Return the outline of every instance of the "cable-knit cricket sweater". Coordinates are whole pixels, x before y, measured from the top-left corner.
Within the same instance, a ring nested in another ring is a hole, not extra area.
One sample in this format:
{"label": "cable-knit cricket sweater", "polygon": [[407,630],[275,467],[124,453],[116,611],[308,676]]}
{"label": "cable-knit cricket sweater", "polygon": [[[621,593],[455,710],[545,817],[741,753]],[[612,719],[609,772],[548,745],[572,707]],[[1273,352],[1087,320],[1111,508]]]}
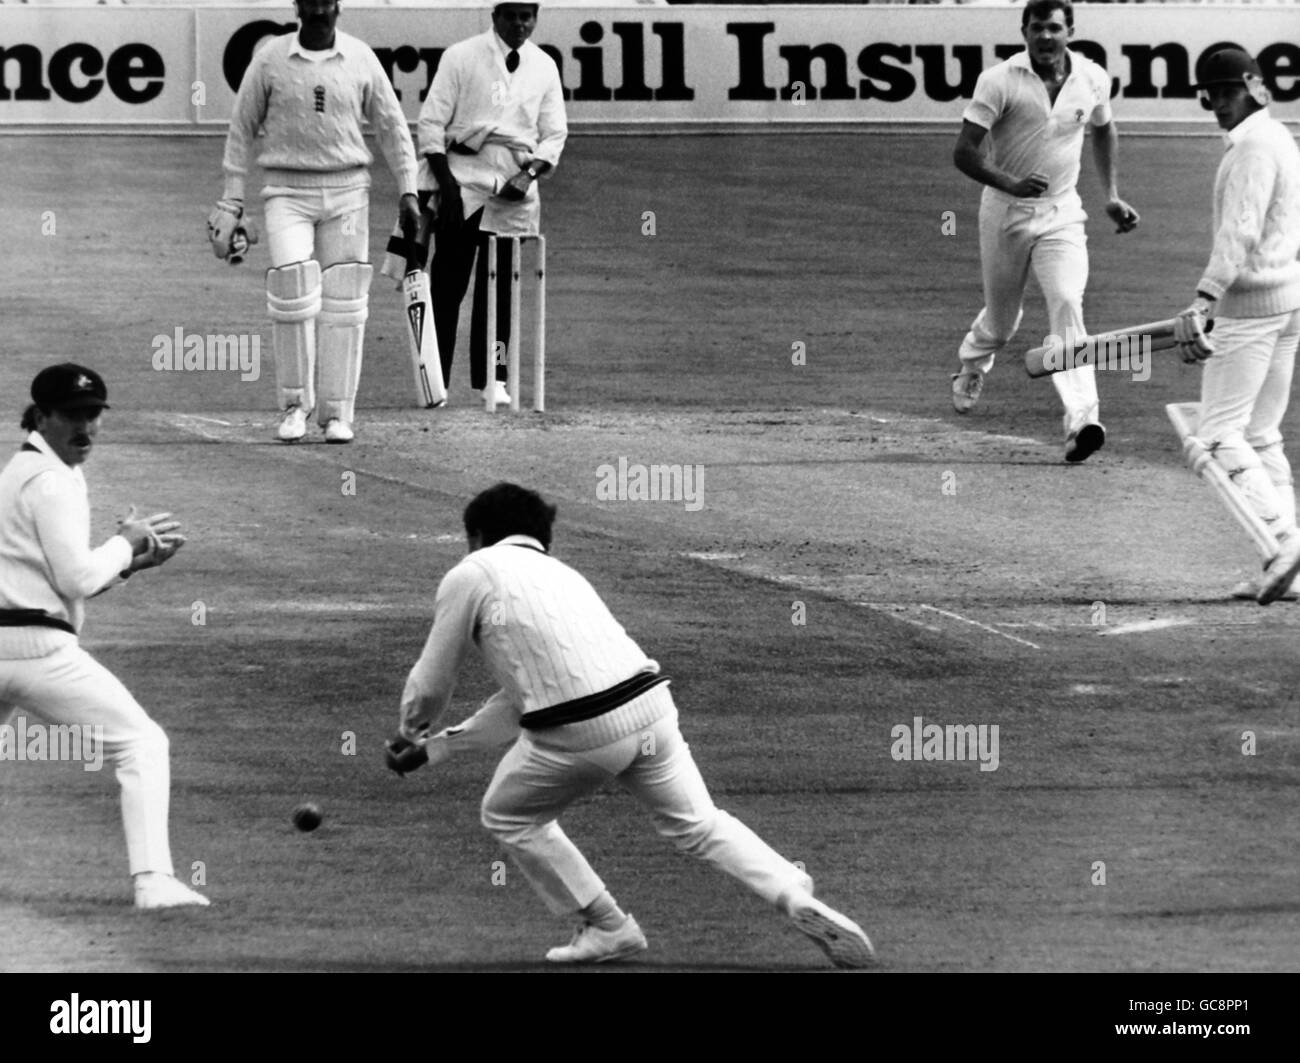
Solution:
{"label": "cable-knit cricket sweater", "polygon": [[[407,122],[392,85],[372,49],[357,38],[336,30],[335,46],[323,53],[306,53],[293,33],[271,39],[256,51],[241,83],[233,109],[223,162],[226,198],[243,200],[250,156],[256,146],[267,184],[306,188],[368,186],[372,154],[364,142],[362,119],[370,122],[384,156],[397,181],[399,194],[416,192],[416,157]],[[258,141],[259,128],[265,135]]]}
{"label": "cable-knit cricket sweater", "polygon": [[1300,309],[1300,162],[1300,150],[1290,132],[1264,108],[1252,114],[1227,133],[1228,147],[1215,178],[1213,220],[1215,235],[1213,252],[1197,288],[1218,300],[1216,314],[1226,317],[1265,317]]}
{"label": "cable-knit cricket sweater", "polygon": [[[524,535],[512,535],[469,554],[445,575],[436,593],[433,624],[423,651],[407,678],[400,710],[402,725],[413,733],[434,726],[449,706],[460,665],[475,644],[501,688],[479,713],[512,715],[516,724],[530,713],[606,690],[640,673],[659,673],[659,666],[632,640],[583,576],[546,552],[539,541]],[[607,744],[677,712],[671,698],[651,692],[593,718],[547,730],[544,740],[562,748],[584,750]]]}

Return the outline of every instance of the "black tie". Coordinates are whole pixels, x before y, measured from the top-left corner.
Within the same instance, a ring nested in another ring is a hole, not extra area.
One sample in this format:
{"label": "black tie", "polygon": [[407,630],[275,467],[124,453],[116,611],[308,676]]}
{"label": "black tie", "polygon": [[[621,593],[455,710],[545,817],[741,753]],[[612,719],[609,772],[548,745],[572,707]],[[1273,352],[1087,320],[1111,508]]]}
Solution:
{"label": "black tie", "polygon": [[506,68],[509,73],[513,73],[518,68],[519,62],[519,55],[517,50],[511,49],[506,58]]}

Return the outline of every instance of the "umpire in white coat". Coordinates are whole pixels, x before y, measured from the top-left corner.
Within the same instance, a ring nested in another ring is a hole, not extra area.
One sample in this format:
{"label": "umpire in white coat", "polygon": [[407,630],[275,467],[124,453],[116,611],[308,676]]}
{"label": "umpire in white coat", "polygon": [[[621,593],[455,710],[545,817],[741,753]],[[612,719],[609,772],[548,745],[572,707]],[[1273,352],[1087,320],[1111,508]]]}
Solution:
{"label": "umpire in white coat", "polygon": [[99,429],[101,411],[108,408],[106,386],[95,370],[65,362],[40,371],[31,385],[31,401],[20,423],[29,433],[21,449],[0,472],[0,725],[6,725],[15,708],[55,726],[100,729],[105,755],[115,765],[136,907],[149,909],[208,905],[209,900],[175,878],[168,836],[170,777],[168,738],[116,678],[78,645],[78,634],[84,621],[84,600],[127,578],[132,572],[166,562],[184,541],[169,513],[136,520],[134,510],[121,522],[117,533],[96,549],[89,548],[90,518],[87,488],[80,466],[87,460]]}
{"label": "umpire in white coat", "polygon": [[[537,24],[537,3],[498,3],[492,8],[493,29],[450,46],[441,58],[417,124],[421,189],[436,187],[435,251],[430,269],[434,316],[445,382],[449,384],[460,308],[483,233],[524,236],[539,235],[540,203],[537,181],[557,166],[568,134],[560,74],[553,59],[529,39]],[[477,390],[496,386],[498,402],[507,402],[505,365],[499,366],[490,380],[486,342],[486,258],[479,254],[470,341],[471,386]],[[497,338],[504,345],[511,335],[509,285],[498,285]],[[509,276],[511,267],[509,242],[500,242],[498,276]]]}

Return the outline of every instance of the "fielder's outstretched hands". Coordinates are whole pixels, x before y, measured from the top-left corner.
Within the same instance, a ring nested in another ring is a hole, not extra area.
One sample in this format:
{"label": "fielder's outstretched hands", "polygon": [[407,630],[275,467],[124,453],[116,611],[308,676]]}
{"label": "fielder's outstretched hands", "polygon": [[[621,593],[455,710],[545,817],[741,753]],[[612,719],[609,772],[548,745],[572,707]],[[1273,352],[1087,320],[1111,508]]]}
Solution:
{"label": "fielder's outstretched hands", "polygon": [[1174,336],[1184,363],[1198,364],[1211,357],[1216,349],[1206,335],[1212,326],[1209,321],[1214,311],[1214,302],[1199,295],[1194,302],[1175,318]]}
{"label": "fielder's outstretched hands", "polygon": [[399,733],[386,743],[385,761],[388,768],[403,777],[423,766],[430,759],[423,740],[414,742]]}
{"label": "fielder's outstretched hands", "polygon": [[159,513],[141,519],[137,514],[137,508],[133,505],[126,516],[119,522],[118,533],[131,544],[133,552],[132,562],[128,571],[132,572],[161,565],[171,558],[186,541],[186,536],[179,534],[180,522],[173,519],[169,512]]}
{"label": "fielder's outstretched hands", "polygon": [[1137,211],[1124,201],[1118,197],[1108,201],[1105,208],[1107,214],[1117,226],[1116,232],[1121,234],[1129,232],[1136,228],[1140,222],[1140,216]]}

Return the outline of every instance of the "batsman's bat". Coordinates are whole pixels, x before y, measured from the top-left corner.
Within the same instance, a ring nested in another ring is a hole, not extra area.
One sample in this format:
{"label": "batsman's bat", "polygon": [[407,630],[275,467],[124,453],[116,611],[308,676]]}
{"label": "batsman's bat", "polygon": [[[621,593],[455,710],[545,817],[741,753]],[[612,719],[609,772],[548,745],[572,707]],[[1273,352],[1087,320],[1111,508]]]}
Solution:
{"label": "batsman's bat", "polygon": [[[433,408],[443,405],[447,399],[432,312],[431,295],[428,274],[422,267],[417,248],[428,244],[422,244],[418,237],[408,242],[407,271],[404,276],[402,287],[417,399],[417,403],[424,408]],[[421,233],[427,229],[427,222],[422,218]]]}
{"label": "batsman's bat", "polygon": [[1183,453],[1188,465],[1209,484],[1249,536],[1266,567],[1279,553],[1278,539],[1240,491],[1221,464],[1215,460],[1203,442],[1194,435],[1200,416],[1200,403],[1166,404],[1166,412],[1183,445]]}
{"label": "batsman's bat", "polygon": [[[1025,353],[1025,369],[1032,379],[1090,364],[1105,368],[1125,370],[1130,368],[1135,350],[1143,354],[1177,347],[1174,333],[1175,319],[1170,318],[1075,340],[1068,350],[1063,343],[1049,344],[1031,349]],[[1207,321],[1205,328],[1206,333],[1212,331],[1213,321]]]}

